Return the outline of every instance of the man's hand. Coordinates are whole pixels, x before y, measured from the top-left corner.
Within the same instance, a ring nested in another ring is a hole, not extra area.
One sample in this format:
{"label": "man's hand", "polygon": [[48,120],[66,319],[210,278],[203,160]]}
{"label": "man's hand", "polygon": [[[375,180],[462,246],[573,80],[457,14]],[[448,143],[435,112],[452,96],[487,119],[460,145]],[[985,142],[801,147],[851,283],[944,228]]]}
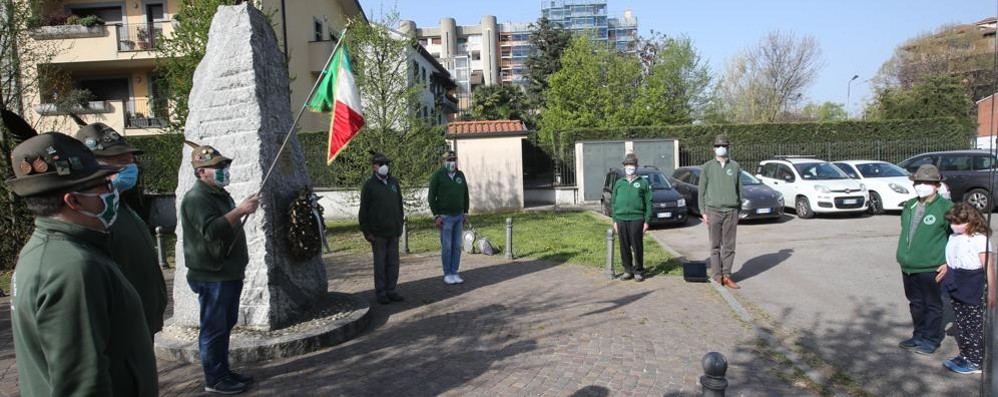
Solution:
{"label": "man's hand", "polygon": [[368,232],[364,232],[363,234],[365,239],[369,242],[371,242],[373,243],[375,239],[374,235]]}
{"label": "man's hand", "polygon": [[702,219],[705,224],[709,225],[710,223],[708,214],[705,212],[703,213],[702,214]]}
{"label": "man's hand", "polygon": [[247,215],[255,213],[259,206],[259,193],[255,193],[247,198],[239,204],[237,208],[241,215]]}
{"label": "man's hand", "polygon": [[648,223],[644,223],[643,225],[643,229],[642,233],[646,233],[649,229],[649,225]]}
{"label": "man's hand", "polygon": [[438,216],[436,216],[434,221],[436,228],[440,229],[443,225],[443,221],[442,217]]}
{"label": "man's hand", "polygon": [[613,222],[612,226],[615,234],[619,234],[617,222]]}
{"label": "man's hand", "polygon": [[945,263],[937,268],[937,275],[934,280],[938,283],[942,281],[946,275],[948,271],[948,267]]}
{"label": "man's hand", "polygon": [[989,288],[990,291],[987,295],[987,300],[988,308],[994,308],[996,304],[996,300],[997,300],[993,289]]}

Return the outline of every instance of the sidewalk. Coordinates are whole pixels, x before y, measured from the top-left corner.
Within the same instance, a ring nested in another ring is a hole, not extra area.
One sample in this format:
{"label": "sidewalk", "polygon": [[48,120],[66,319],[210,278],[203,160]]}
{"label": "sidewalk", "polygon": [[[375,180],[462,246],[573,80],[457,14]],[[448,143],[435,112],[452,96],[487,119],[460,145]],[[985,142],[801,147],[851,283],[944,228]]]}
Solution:
{"label": "sidewalk", "polygon": [[[680,278],[656,277],[641,283],[605,280],[596,269],[534,261],[507,262],[477,255],[463,258],[462,268],[463,285],[447,286],[442,281],[438,256],[403,257],[399,292],[408,299],[403,304],[372,305],[373,322],[368,332],[349,342],[305,356],[269,362],[243,370],[256,376],[257,383],[248,395],[425,395],[482,396],[549,395],[553,396],[654,395],[683,396],[699,395],[700,358],[708,351],[720,351],[729,359],[729,395],[764,396],[807,394],[784,383],[776,373],[781,369],[765,354],[757,352],[753,330],[738,321],[720,297],[705,284],[685,284]],[[373,284],[368,256],[334,256],[327,259],[331,289],[373,299]],[[159,362],[162,395],[198,395],[203,388],[199,366]],[[12,365],[8,302],[3,301],[0,316],[0,372]],[[6,370],[0,380],[0,394],[15,389],[14,371]]]}

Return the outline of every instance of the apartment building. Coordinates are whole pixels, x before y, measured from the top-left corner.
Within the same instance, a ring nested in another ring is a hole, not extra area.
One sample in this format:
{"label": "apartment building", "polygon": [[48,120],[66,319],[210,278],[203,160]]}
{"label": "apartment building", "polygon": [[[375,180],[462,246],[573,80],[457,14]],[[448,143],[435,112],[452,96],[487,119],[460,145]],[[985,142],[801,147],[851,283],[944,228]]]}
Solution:
{"label": "apartment building", "polygon": [[611,48],[623,51],[629,50],[632,44],[637,38],[637,20],[631,11],[627,10],[622,17],[613,17],[608,15],[606,0],[542,0],[541,5],[541,15],[569,30],[578,33],[587,33],[595,41],[606,45]]}

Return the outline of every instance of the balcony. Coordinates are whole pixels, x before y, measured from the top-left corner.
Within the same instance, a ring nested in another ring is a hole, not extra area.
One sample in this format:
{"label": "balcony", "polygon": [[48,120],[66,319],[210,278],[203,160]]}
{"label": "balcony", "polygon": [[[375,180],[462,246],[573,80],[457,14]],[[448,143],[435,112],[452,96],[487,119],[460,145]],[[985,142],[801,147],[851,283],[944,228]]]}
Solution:
{"label": "balcony", "polygon": [[137,128],[141,129],[158,128],[165,128],[167,124],[167,106],[166,101],[149,98],[135,98],[124,102],[125,113],[124,116],[124,124],[125,128]]}
{"label": "balcony", "polygon": [[[82,106],[72,110],[87,123],[102,122],[126,136],[145,135],[161,133],[166,125],[165,114],[157,113],[156,109],[161,107],[155,104],[148,98],[135,98],[127,101],[118,100],[90,101],[87,106]],[[34,107],[35,113],[44,116],[52,130],[61,131],[76,131],[79,127],[68,117],[59,117],[68,114],[57,109],[54,104],[41,104]]]}
{"label": "balcony", "polygon": [[153,23],[135,24],[130,25],[126,24],[116,25],[118,42],[117,47],[119,52],[141,51],[156,50],[158,42],[164,38],[164,26],[173,24],[166,22],[151,22]]}
{"label": "balcony", "polygon": [[[75,25],[44,26],[31,31],[31,37],[37,41],[46,40],[57,41],[53,46],[55,54],[50,63],[62,64],[101,62],[104,67],[118,67],[127,62],[134,65],[137,61],[145,66],[152,66],[157,55],[155,51],[159,41],[172,34],[173,26],[170,21],[133,24],[122,24],[87,27]],[[116,65],[114,61],[120,61]]]}

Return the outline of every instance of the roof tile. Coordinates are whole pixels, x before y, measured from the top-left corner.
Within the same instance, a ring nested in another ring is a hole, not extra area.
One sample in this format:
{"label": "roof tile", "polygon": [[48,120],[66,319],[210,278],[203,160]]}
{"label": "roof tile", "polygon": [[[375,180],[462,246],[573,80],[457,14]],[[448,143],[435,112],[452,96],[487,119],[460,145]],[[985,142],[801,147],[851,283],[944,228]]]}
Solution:
{"label": "roof tile", "polygon": [[525,134],[527,130],[522,122],[518,120],[489,120],[485,121],[456,121],[448,123],[448,135],[469,136],[488,134],[503,134],[501,133]]}

